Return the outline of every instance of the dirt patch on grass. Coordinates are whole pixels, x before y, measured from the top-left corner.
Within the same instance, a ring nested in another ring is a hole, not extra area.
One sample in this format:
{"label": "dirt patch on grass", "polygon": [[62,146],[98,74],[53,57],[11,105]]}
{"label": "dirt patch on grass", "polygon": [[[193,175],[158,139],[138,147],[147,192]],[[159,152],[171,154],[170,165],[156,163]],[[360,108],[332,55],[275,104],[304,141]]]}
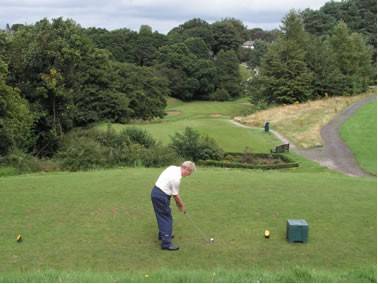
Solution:
{"label": "dirt patch on grass", "polygon": [[176,110],[169,110],[171,111],[166,111],[167,116],[168,115],[175,116],[181,115],[181,112]]}

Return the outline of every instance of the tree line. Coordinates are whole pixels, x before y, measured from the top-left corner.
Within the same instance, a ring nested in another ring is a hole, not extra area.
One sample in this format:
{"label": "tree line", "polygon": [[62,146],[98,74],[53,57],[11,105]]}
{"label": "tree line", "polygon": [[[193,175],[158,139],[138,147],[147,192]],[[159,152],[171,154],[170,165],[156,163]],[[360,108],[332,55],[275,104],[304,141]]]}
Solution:
{"label": "tree line", "polygon": [[[51,20],[43,19],[32,25],[15,24],[0,32],[0,156],[4,156],[16,149],[38,156],[53,156],[61,146],[64,134],[76,127],[84,127],[100,121],[126,123],[133,119],[147,120],[165,116],[166,97],[171,96],[185,101],[196,100],[231,100],[243,95],[250,95],[253,103],[291,103],[328,95],[349,95],[365,90],[375,79],[376,27],[371,14],[376,8],[373,0],[330,2],[317,11],[291,11],[283,20],[280,30],[265,31],[259,28],[249,29],[238,19],[228,18],[210,24],[199,18],[192,19],[172,29],[166,36],[143,24],[137,32],[124,28],[111,31],[99,28],[83,28],[73,20],[60,18]],[[239,70],[240,62],[245,62],[255,74],[249,82],[242,82]],[[240,46],[247,40],[253,41],[254,49],[245,49]],[[342,6],[342,12],[335,11]]]}

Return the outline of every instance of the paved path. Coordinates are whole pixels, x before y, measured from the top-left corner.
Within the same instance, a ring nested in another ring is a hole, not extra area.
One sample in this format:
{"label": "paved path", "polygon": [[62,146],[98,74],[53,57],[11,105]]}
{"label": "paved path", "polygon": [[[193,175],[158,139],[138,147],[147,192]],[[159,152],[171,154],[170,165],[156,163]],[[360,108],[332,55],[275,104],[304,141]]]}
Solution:
{"label": "paved path", "polygon": [[[284,144],[290,143],[290,149],[299,154],[324,166],[351,176],[370,176],[372,175],[362,170],[359,166],[351,151],[341,139],[339,136],[339,130],[343,123],[358,109],[364,105],[377,99],[375,95],[365,98],[350,106],[322,128],[320,133],[323,141],[323,146],[309,149],[300,149],[279,133],[273,130],[270,131]],[[244,127],[251,128],[234,121],[232,121],[233,124]]]}
{"label": "paved path", "polygon": [[323,147],[308,149],[298,149],[298,153],[327,167],[351,176],[372,176],[360,168],[353,154],[347,146],[342,140],[339,135],[340,126],[357,110],[364,105],[377,99],[375,95],[374,96],[370,96],[363,99],[350,106],[322,128],[320,133],[323,141]]}

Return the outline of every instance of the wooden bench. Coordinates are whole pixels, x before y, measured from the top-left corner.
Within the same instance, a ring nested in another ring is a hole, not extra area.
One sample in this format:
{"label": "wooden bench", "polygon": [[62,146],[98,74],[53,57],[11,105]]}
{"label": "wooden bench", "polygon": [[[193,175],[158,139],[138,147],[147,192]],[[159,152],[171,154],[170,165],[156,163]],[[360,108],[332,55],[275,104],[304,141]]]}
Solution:
{"label": "wooden bench", "polygon": [[280,153],[289,152],[289,148],[290,144],[281,144],[283,145],[276,146],[274,150],[273,148],[271,151],[271,153]]}

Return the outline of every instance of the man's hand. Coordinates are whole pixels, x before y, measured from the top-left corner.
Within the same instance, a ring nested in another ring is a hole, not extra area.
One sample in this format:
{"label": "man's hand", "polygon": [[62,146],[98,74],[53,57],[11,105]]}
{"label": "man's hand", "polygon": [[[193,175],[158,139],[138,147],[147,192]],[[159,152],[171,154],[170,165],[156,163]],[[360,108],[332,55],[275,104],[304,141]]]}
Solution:
{"label": "man's hand", "polygon": [[186,208],[182,200],[179,195],[174,195],[174,198],[177,206],[179,210],[180,211],[184,213],[185,215],[186,211]]}
{"label": "man's hand", "polygon": [[186,214],[186,207],[184,206],[180,207],[179,206],[179,210],[183,213]]}

